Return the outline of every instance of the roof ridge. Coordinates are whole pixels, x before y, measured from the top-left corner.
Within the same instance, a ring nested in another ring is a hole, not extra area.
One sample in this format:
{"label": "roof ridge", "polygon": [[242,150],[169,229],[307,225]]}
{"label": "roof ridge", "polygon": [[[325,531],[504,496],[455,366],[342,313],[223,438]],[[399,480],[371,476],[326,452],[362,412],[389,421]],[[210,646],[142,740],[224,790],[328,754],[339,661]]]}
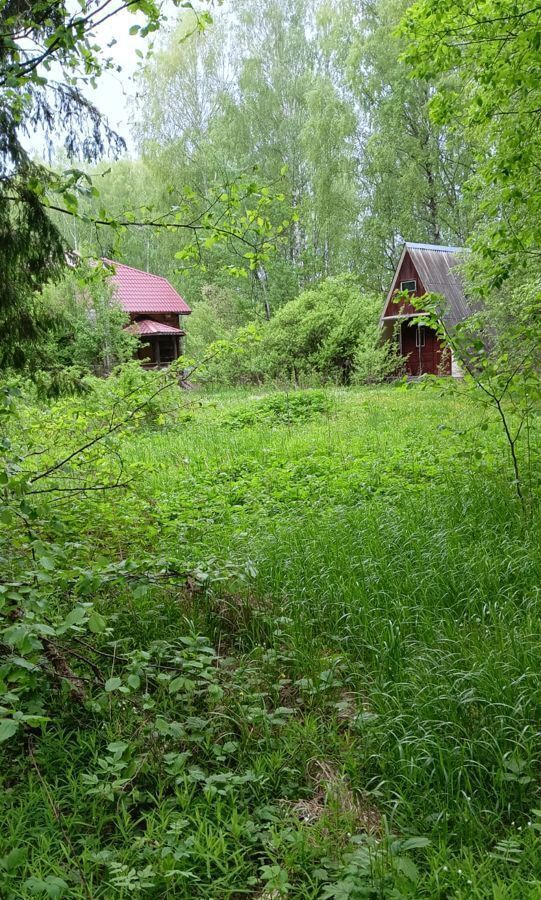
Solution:
{"label": "roof ridge", "polygon": [[405,247],[409,249],[414,249],[427,250],[439,252],[448,252],[453,253],[462,252],[460,253],[470,252],[469,248],[463,247],[442,245],[405,241]]}

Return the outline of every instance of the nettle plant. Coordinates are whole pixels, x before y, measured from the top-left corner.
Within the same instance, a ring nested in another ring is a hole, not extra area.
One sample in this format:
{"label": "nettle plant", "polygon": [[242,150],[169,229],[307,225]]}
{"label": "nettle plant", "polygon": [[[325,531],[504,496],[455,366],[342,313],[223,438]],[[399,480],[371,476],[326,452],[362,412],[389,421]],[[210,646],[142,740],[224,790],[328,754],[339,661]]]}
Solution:
{"label": "nettle plant", "polygon": [[[539,337],[541,322],[541,290],[524,289],[511,297],[497,297],[488,302],[474,315],[450,328],[441,314],[443,298],[436,294],[427,294],[417,300],[417,306],[428,314],[419,319],[420,324],[427,324],[435,330],[439,337],[452,351],[461,368],[465,386],[470,388],[468,397],[495,415],[505,441],[511,466],[513,487],[523,510],[531,510],[539,486],[536,461],[539,454],[538,438],[539,434],[538,416],[541,409],[541,342]],[[446,384],[446,390],[465,390],[457,379],[449,379]],[[488,430],[488,418],[479,425],[481,429]]]}
{"label": "nettle plant", "polygon": [[[138,689],[136,673],[122,685],[102,674],[103,655],[96,651],[95,637],[110,639],[112,633],[95,600],[128,590],[136,597],[158,583],[205,579],[209,573],[172,571],[167,561],[139,553],[137,561],[128,560],[89,562],[89,549],[77,542],[78,517],[88,514],[88,499],[127,488],[138,471],[125,464],[118,438],[142,428],[163,426],[170,415],[179,423],[190,417],[178,383],[185,377],[187,361],[180,359],[165,371],[146,373],[135,364],[127,364],[86,398],[72,398],[53,417],[35,410],[31,419],[25,412],[25,400],[19,388],[3,387],[0,392],[0,422],[3,426],[0,449],[0,743],[23,731],[44,726],[59,697],[69,697],[80,702],[91,702],[94,688],[120,694]],[[192,363],[190,373],[199,367]]]}

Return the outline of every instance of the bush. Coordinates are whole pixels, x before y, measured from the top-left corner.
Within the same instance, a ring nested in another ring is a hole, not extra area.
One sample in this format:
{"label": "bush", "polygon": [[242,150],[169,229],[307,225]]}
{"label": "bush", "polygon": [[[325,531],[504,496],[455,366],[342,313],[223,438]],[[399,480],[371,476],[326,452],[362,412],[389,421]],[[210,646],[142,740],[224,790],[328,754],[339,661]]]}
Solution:
{"label": "bush", "polygon": [[36,299],[40,321],[45,324],[41,344],[36,350],[34,367],[53,372],[62,368],[76,367],[96,375],[108,374],[114,366],[131,359],[138,342],[137,338],[123,330],[130,320],[115,298],[101,268],[82,265],[68,272],[60,284],[46,286],[41,296]]}
{"label": "bush", "polygon": [[[404,363],[393,343],[382,343],[379,320],[382,299],[376,295],[362,294],[351,275],[325,280],[283,306],[269,322],[241,326],[234,331],[224,325],[222,339],[205,346],[199,340],[199,359],[206,354],[209,358],[196,377],[215,384],[232,385],[260,385],[269,380],[298,383],[302,377],[303,384],[330,381],[342,384],[379,382],[401,373]],[[209,326],[209,310],[205,304],[205,318],[198,319],[197,328],[204,322]],[[207,327],[206,336],[218,333]],[[189,343],[193,349],[198,342],[197,338]]]}
{"label": "bush", "polygon": [[395,349],[387,344],[382,345],[378,321],[382,299],[376,295],[362,294],[351,275],[338,278],[329,278],[284,306],[271,321],[263,335],[261,351],[267,370],[272,377],[287,375],[297,382],[300,375],[317,373],[321,379],[348,384],[354,381],[382,381],[398,371],[400,360]]}
{"label": "bush", "polygon": [[356,348],[354,360],[354,374],[352,379],[355,384],[369,384],[380,383],[401,375],[405,373],[405,359],[399,354],[397,343],[389,341],[382,341],[380,328],[378,323],[373,323],[361,336]]}
{"label": "bush", "polygon": [[230,339],[217,340],[206,349],[203,361],[200,356],[196,361],[198,368],[195,378],[204,382],[225,385],[260,385],[264,383],[267,377],[264,367],[264,357],[260,344],[263,332],[261,326],[252,323],[237,330]]}
{"label": "bush", "polygon": [[204,285],[201,289],[201,299],[195,303],[189,321],[186,348],[190,357],[200,358],[206,355],[210,347],[217,341],[233,339],[237,331],[248,323],[252,309],[248,310],[240,297],[231,291],[215,285]]}

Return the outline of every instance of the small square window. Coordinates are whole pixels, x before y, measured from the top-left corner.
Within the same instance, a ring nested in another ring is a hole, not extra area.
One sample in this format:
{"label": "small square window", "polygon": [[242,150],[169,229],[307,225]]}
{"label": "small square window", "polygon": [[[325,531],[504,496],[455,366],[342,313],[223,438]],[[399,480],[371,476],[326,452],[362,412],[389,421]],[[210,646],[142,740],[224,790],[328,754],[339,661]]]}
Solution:
{"label": "small square window", "polygon": [[425,346],[425,329],[423,325],[418,325],[416,331],[416,347],[421,347],[421,348]]}
{"label": "small square window", "polygon": [[400,291],[406,291],[410,293],[414,293],[417,289],[417,283],[415,279],[410,280],[402,281],[400,283]]}

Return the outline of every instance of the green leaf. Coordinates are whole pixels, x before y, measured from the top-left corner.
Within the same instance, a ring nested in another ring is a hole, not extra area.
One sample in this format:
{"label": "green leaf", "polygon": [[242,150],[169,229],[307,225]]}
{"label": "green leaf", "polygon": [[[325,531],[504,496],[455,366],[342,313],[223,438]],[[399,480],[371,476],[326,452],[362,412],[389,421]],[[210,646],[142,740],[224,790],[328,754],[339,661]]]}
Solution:
{"label": "green leaf", "polygon": [[111,692],[119,689],[122,685],[122,679],[118,677],[110,677],[105,683],[104,687],[106,692]]}
{"label": "green leaf", "polygon": [[186,676],[178,676],[171,681],[169,685],[169,693],[172,694],[176,693],[185,687],[186,681]]}
{"label": "green leaf", "polygon": [[426,847],[430,845],[431,841],[427,837],[421,836],[416,836],[407,839],[401,842],[400,849],[402,851],[407,851],[413,849],[418,849]]}
{"label": "green leaf", "polygon": [[398,857],[395,861],[395,866],[396,870],[402,873],[411,883],[416,884],[419,878],[419,874],[418,869],[414,862],[408,857]]}
{"label": "green leaf", "polygon": [[5,507],[0,510],[0,522],[8,525],[12,523],[14,519],[14,515],[11,509],[7,507]]}
{"label": "green leaf", "polygon": [[69,626],[82,624],[86,620],[87,612],[84,607],[77,606],[67,615],[64,621],[64,625]]}
{"label": "green leaf", "polygon": [[26,849],[19,847],[12,850],[6,855],[0,859],[0,867],[10,873],[20,866],[25,862],[27,855]]}
{"label": "green leaf", "polygon": [[88,622],[88,626],[90,631],[97,634],[102,633],[106,630],[107,623],[105,618],[99,613],[95,610],[92,610]]}
{"label": "green leaf", "polygon": [[107,745],[107,748],[110,753],[122,755],[129,745],[125,742],[121,741],[115,741],[117,742],[112,742]]}
{"label": "green leaf", "polygon": [[12,737],[18,729],[18,723],[10,719],[0,719],[0,743],[5,741]]}
{"label": "green leaf", "polygon": [[51,898],[60,898],[64,896],[68,890],[68,884],[61,878],[49,875],[46,879],[31,877],[24,882],[24,885],[31,894],[46,894]]}

